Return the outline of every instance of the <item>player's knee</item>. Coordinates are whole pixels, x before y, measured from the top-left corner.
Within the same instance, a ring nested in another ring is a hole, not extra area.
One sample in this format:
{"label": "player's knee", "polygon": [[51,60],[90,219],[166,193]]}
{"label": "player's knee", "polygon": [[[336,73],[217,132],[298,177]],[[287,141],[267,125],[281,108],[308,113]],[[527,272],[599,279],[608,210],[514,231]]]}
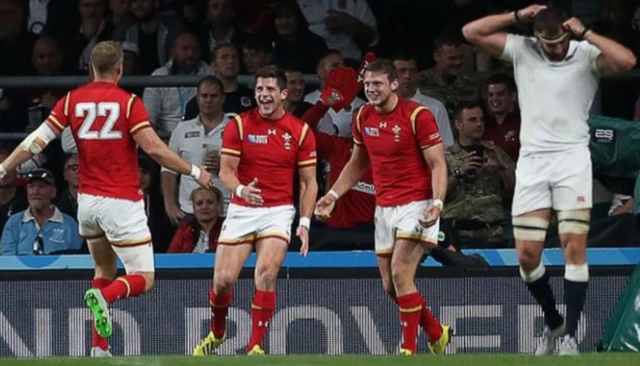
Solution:
{"label": "player's knee", "polygon": [[[392,266],[391,273],[392,284],[392,288],[401,287],[414,280],[408,276],[409,272],[405,266],[400,265],[396,265]],[[395,294],[395,289],[394,292]]]}
{"label": "player's knee", "polygon": [[259,288],[266,289],[270,289],[274,288],[277,279],[278,271],[272,268],[268,267],[260,268],[256,271],[256,283]]}
{"label": "player's knee", "polygon": [[545,241],[547,229],[549,225],[549,221],[546,219],[538,217],[513,217],[512,222],[515,242],[543,242]]}
{"label": "player's knee", "polygon": [[522,272],[527,273],[534,271],[541,263],[541,259],[538,251],[534,250],[534,248],[520,247],[517,252],[518,260]]}
{"label": "player's knee", "polygon": [[214,289],[216,293],[225,293],[231,290],[234,286],[237,280],[231,273],[225,271],[221,271],[223,272],[216,273],[214,277],[213,283],[214,285]]}

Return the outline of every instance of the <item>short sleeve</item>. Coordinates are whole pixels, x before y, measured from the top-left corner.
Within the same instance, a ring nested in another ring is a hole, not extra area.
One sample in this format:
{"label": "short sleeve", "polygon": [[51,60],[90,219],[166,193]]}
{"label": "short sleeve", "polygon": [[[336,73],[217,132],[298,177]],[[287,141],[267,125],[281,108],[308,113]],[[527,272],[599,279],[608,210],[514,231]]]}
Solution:
{"label": "short sleeve", "polygon": [[63,98],[59,99],[50,113],[47,119],[48,124],[59,132],[62,132],[69,124],[68,118],[69,100],[70,93],[67,93]]}
{"label": "short sleeve", "polygon": [[221,154],[226,155],[238,157],[241,156],[242,149],[243,131],[243,126],[242,119],[238,114],[234,119],[227,124],[223,132],[221,150]]}
{"label": "short sleeve", "polygon": [[522,36],[510,34],[507,34],[504,49],[500,59],[508,61],[514,63],[516,59],[518,54],[524,47],[526,38]]}
{"label": "short sleeve", "polygon": [[352,130],[353,140],[355,144],[360,146],[364,146],[361,129],[361,119],[360,117],[364,107],[357,109],[357,112],[352,114],[353,115],[352,124]]}
{"label": "short sleeve", "polygon": [[141,99],[136,96],[137,95],[132,94],[127,103],[126,116],[129,126],[129,130],[132,135],[147,127],[151,127],[149,120],[149,116],[146,108],[143,103]]}
{"label": "short sleeve", "polygon": [[591,68],[594,72],[599,72],[597,65],[597,58],[601,55],[601,50],[594,45],[586,41],[582,41],[578,43],[580,48],[586,55],[586,58],[588,61]]}
{"label": "short sleeve", "polygon": [[305,123],[302,130],[301,135],[299,142],[298,157],[298,166],[302,168],[303,167],[311,167],[316,165],[317,161],[316,144],[315,137],[314,133],[310,130],[309,125]]}
{"label": "short sleeve", "polygon": [[415,134],[418,144],[422,150],[438,144],[442,142],[442,138],[438,128],[438,126],[434,116],[427,108],[421,106],[418,107],[412,112],[411,119],[412,128]]}

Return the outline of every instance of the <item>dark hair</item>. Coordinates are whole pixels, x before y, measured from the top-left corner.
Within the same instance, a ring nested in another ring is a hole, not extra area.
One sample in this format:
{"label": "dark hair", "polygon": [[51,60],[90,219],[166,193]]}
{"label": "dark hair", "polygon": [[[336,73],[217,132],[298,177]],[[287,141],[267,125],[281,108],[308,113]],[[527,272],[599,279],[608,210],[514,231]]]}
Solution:
{"label": "dark hair", "polygon": [[485,84],[488,88],[489,85],[503,84],[512,92],[517,92],[517,87],[513,79],[510,77],[504,74],[499,73],[497,74],[492,75],[486,80]]}
{"label": "dark hair", "polygon": [[178,39],[182,36],[188,35],[189,36],[193,37],[193,38],[196,42],[198,45],[198,47],[201,47],[200,42],[198,35],[194,32],[190,30],[185,29],[180,31],[175,34],[173,39],[171,43],[173,49],[174,48],[175,48],[177,44]]}
{"label": "dark hair", "polygon": [[230,42],[220,42],[222,43],[217,43],[215,47],[211,52],[211,61],[215,61],[217,59],[218,53],[221,50],[225,48],[233,48],[239,56],[239,51],[236,45]]}
{"label": "dark hair", "polygon": [[478,101],[461,101],[457,103],[455,107],[452,115],[454,120],[461,120],[462,116],[462,112],[467,109],[472,109],[479,108],[484,110],[482,104]]}
{"label": "dark hair", "polygon": [[461,36],[453,32],[445,32],[440,34],[434,38],[434,50],[436,51],[440,50],[443,46],[450,46],[457,47],[462,46],[465,42]]}
{"label": "dark hair", "polygon": [[372,72],[376,72],[386,74],[388,77],[389,81],[393,81],[397,79],[397,71],[395,67],[392,62],[388,59],[377,59],[366,66],[365,71]]}
{"label": "dark hair", "polygon": [[270,78],[274,78],[277,80],[278,86],[281,90],[285,90],[287,86],[287,81],[285,73],[280,69],[273,65],[269,65],[259,69],[255,73],[255,80],[257,85],[257,79],[261,78],[265,79]]}
{"label": "dark hair", "polygon": [[564,10],[558,7],[550,7],[542,10],[537,14],[533,22],[533,28],[535,33],[540,33],[549,36],[553,36],[558,34],[558,30],[562,28],[563,23],[567,20],[568,17]]}
{"label": "dark hair", "polygon": [[328,56],[333,55],[338,55],[342,58],[342,54],[339,50],[335,49],[329,49],[322,53],[322,55],[318,58],[316,66],[318,68],[321,64]]}
{"label": "dark hair", "polygon": [[300,72],[304,74],[304,70],[302,66],[298,63],[294,62],[286,62],[279,66],[285,73],[290,72]]}
{"label": "dark hair", "polygon": [[389,58],[392,62],[399,61],[413,61],[417,63],[417,57],[411,53],[405,50],[398,50],[393,53],[392,53],[390,58]]}
{"label": "dark hair", "polygon": [[207,75],[200,80],[197,86],[197,92],[199,95],[202,85],[207,84],[214,84],[218,86],[220,90],[221,94],[224,94],[224,88],[223,84],[221,80],[215,76],[211,75]]}
{"label": "dark hair", "polygon": [[274,50],[272,42],[269,38],[263,35],[259,34],[253,34],[247,38],[243,45],[242,44],[243,49],[252,50],[268,54],[272,54]]}

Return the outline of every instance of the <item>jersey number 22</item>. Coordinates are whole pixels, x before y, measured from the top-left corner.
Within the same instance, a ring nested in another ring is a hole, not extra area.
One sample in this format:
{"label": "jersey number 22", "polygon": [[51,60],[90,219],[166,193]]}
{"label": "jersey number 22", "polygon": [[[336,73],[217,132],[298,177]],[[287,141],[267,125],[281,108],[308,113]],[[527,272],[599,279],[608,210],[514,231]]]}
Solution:
{"label": "jersey number 22", "polygon": [[[75,117],[84,119],[78,132],[78,138],[86,140],[110,140],[122,138],[122,132],[113,130],[115,124],[120,116],[120,104],[115,102],[101,102],[97,103],[91,102],[82,102],[75,105]],[[99,131],[91,131],[92,127],[96,120],[96,117],[107,117],[102,127]]]}

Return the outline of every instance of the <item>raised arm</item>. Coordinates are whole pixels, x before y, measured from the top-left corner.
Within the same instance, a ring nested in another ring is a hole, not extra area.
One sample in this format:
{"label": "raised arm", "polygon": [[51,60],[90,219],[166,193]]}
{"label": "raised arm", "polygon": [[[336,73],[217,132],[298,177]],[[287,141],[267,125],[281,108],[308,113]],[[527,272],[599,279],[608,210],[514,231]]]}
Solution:
{"label": "raised arm", "polygon": [[60,129],[51,127],[48,121],[44,121],[41,125],[22,141],[22,142],[0,165],[0,177],[4,177],[9,172],[14,170],[24,163],[31,159],[35,155],[39,154],[45,147],[61,133]]}
{"label": "raised arm", "polygon": [[496,57],[500,57],[504,52],[506,42],[507,34],[504,29],[518,22],[531,21],[539,11],[546,8],[546,6],[538,5],[533,5],[515,12],[488,16],[469,23],[464,26],[462,30],[464,37],[471,43],[481,48]]}
{"label": "raised arm", "polygon": [[575,35],[586,40],[600,50],[600,54],[596,57],[596,68],[600,74],[607,74],[628,71],[634,68],[636,63],[636,58],[633,52],[621,44],[611,39],[597,33],[585,27],[580,20],[574,17],[568,20],[564,23],[564,27],[568,29]]}

